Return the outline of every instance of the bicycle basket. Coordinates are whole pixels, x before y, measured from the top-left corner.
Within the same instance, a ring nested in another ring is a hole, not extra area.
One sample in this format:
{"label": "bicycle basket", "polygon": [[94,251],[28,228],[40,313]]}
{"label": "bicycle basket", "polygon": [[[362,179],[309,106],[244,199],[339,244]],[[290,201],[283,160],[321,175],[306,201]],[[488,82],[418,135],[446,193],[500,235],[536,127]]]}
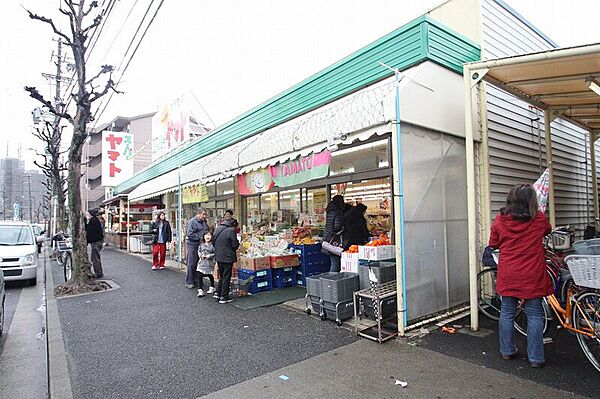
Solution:
{"label": "bicycle basket", "polygon": [[600,289],[600,255],[570,255],[565,258],[566,263],[576,285],[582,287]]}
{"label": "bicycle basket", "polygon": [[589,240],[583,240],[577,241],[573,243],[573,249],[576,255],[600,255],[600,239],[591,239]]}

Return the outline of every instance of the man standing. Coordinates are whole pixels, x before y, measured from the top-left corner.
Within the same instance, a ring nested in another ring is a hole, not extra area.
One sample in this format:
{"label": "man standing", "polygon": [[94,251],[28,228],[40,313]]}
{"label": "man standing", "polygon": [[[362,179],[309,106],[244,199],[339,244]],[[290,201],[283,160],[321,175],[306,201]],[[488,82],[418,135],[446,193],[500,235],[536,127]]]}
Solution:
{"label": "man standing", "polygon": [[203,208],[199,208],[194,218],[193,218],[188,222],[187,231],[187,264],[186,287],[192,289],[198,284],[196,270],[199,259],[198,254],[198,249],[205,233],[209,231],[208,224],[206,220],[206,212]]}
{"label": "man standing", "polygon": [[100,251],[102,250],[103,244],[104,234],[102,226],[97,216],[97,210],[91,209],[86,212],[86,221],[85,225],[86,231],[86,237],[87,243],[91,245],[91,260],[93,268],[93,277],[100,278],[103,276],[103,271],[101,262]]}
{"label": "man standing", "polygon": [[237,238],[236,228],[238,225],[238,221],[232,218],[224,220],[215,230],[213,240],[214,244],[214,260],[218,263],[219,281],[213,298],[218,299],[221,304],[232,302],[232,300],[229,294],[233,265],[237,260],[236,252],[239,246],[239,242]]}

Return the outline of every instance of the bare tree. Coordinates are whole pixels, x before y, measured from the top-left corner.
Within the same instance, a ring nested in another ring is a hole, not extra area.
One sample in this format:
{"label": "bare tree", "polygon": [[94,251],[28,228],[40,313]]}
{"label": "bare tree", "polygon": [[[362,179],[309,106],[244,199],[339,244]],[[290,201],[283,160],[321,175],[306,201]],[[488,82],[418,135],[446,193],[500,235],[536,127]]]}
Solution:
{"label": "bare tree", "polygon": [[52,124],[48,122],[44,122],[43,124],[39,124],[33,132],[34,136],[44,143],[44,153],[36,152],[37,155],[43,159],[43,162],[34,161],[35,165],[42,171],[49,181],[42,184],[57,198],[58,209],[57,216],[60,230],[66,231],[67,225],[66,209],[65,205],[66,201],[66,179],[62,173],[68,169],[61,161],[61,157],[62,153],[60,149],[61,139],[61,129],[57,123]]}
{"label": "bare tree", "polygon": [[90,264],[87,253],[87,245],[82,214],[81,192],[80,188],[82,151],[87,135],[87,124],[94,119],[91,110],[93,103],[111,91],[118,92],[112,79],[113,66],[103,65],[93,77],[88,77],[86,66],[87,53],[90,40],[91,31],[98,27],[102,21],[104,12],[98,8],[98,1],[74,0],[63,0],[59,8],[60,13],[67,18],[70,30],[68,34],[60,30],[52,19],[28,11],[30,19],[40,21],[50,26],[52,30],[71,50],[75,65],[75,83],[72,95],[75,106],[75,115],[70,114],[68,110],[58,109],[34,87],[24,87],[30,96],[43,104],[55,115],[69,122],[73,127],[73,135],[68,155],[68,173],[67,184],[69,221],[73,250],[73,270],[72,279],[68,284],[72,286],[90,284]]}

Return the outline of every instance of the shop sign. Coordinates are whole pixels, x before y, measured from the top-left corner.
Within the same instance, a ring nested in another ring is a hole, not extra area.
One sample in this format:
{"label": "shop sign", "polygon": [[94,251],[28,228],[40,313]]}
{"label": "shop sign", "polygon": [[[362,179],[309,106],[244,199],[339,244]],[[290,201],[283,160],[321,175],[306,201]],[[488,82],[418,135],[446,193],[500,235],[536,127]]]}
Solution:
{"label": "shop sign", "polygon": [[241,195],[249,195],[266,192],[274,186],[274,183],[269,169],[265,168],[262,168],[251,172],[242,174],[237,176],[238,180],[238,188]]}
{"label": "shop sign", "polygon": [[104,131],[102,134],[102,186],[113,187],[125,180],[133,176],[134,172],[133,163],[133,134],[125,132],[120,132]]}
{"label": "shop sign", "polygon": [[206,185],[201,184],[203,185],[199,185],[188,187],[183,188],[182,193],[182,204],[200,203],[208,201],[208,191]]}
{"label": "shop sign", "polygon": [[170,103],[164,104],[158,112],[152,117],[152,161],[154,161],[180,145],[188,139],[190,134],[189,113],[189,108],[187,105],[186,96],[184,95]]}
{"label": "shop sign", "polygon": [[317,154],[313,154],[270,167],[272,178],[276,186],[283,187],[288,187],[307,182],[314,179],[326,177],[328,174],[331,161],[331,152],[327,150]]}

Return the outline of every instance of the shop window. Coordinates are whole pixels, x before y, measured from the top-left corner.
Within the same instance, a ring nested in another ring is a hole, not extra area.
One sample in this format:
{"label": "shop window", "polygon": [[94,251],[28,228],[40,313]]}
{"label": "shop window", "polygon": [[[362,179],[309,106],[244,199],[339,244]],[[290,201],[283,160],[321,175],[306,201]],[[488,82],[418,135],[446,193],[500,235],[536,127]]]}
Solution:
{"label": "shop window", "polygon": [[246,217],[245,226],[250,227],[248,228],[253,228],[261,222],[260,207],[260,200],[258,196],[253,196],[249,197],[245,197],[245,201]]}
{"label": "shop window", "polygon": [[230,195],[234,193],[234,187],[233,178],[229,178],[221,181],[216,182],[216,195],[219,196],[226,195]]}
{"label": "shop window", "polygon": [[261,217],[262,222],[269,223],[269,224],[278,220],[278,193],[268,193],[260,195]]}
{"label": "shop window", "polygon": [[330,167],[330,175],[336,175],[369,171],[376,170],[382,168],[389,168],[388,140],[379,141],[341,149],[332,153],[332,159]]}
{"label": "shop window", "polygon": [[331,186],[331,196],[339,194],[344,196],[345,201],[353,206],[359,203],[362,203],[367,206],[366,216],[369,229],[373,235],[390,232],[392,225],[391,217],[392,201],[390,178],[375,179],[336,184]]}
{"label": "shop window", "polygon": [[303,192],[303,213],[301,222],[311,225],[320,226],[325,226],[325,210],[327,206],[327,191],[326,187],[317,188],[305,189]]}
{"label": "shop window", "polygon": [[297,225],[301,207],[300,204],[301,200],[300,195],[300,189],[295,190],[281,191],[279,194],[279,200],[280,208],[276,219],[286,225],[293,226]]}

